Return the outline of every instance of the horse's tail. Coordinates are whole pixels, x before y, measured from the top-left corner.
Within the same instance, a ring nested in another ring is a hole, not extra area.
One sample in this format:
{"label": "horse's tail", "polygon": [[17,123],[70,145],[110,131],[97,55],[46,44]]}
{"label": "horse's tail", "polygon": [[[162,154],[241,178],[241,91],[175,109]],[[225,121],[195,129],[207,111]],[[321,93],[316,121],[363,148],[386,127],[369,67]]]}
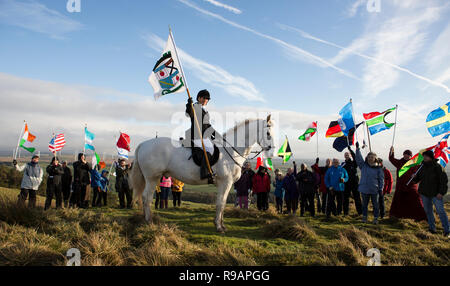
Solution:
{"label": "horse's tail", "polygon": [[139,145],[135,151],[135,159],[131,170],[130,183],[133,190],[133,205],[138,199],[141,205],[141,201],[143,192],[145,187],[145,179],[142,173],[139,163],[139,157],[138,157],[140,145]]}

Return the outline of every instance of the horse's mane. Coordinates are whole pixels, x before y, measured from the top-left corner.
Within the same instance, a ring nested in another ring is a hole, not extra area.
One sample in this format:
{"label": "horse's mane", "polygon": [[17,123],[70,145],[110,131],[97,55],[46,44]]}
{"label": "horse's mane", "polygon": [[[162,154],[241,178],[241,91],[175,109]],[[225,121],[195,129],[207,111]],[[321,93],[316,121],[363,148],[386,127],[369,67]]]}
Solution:
{"label": "horse's mane", "polygon": [[250,121],[256,121],[260,119],[253,118],[251,119],[246,119],[238,123],[233,127],[232,127],[223,134],[224,135],[225,135],[230,132],[234,132],[233,133],[237,132],[237,131],[241,126],[246,125],[250,123]]}

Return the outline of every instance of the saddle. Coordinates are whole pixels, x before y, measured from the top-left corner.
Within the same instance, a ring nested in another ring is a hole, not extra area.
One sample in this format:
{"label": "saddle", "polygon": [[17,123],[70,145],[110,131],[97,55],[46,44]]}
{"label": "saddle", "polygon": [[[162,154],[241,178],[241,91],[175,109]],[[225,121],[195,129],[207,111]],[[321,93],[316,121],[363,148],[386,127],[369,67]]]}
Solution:
{"label": "saddle", "polygon": [[[184,148],[190,148],[192,152],[191,155],[188,160],[189,160],[193,159],[194,163],[198,166],[201,167],[202,165],[202,161],[204,161],[204,152],[202,148],[194,146],[194,144],[192,140],[191,140],[180,138],[181,143]],[[211,168],[213,166],[218,162],[220,153],[219,149],[215,143],[213,141],[214,149],[213,155],[208,153],[208,157]]]}

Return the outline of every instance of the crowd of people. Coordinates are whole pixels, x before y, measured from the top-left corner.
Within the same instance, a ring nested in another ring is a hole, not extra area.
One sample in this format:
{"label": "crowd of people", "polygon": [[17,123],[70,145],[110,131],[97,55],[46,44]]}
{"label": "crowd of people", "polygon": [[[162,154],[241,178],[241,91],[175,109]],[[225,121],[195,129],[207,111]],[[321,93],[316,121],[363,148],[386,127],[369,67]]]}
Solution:
{"label": "crowd of people", "polygon": [[[55,198],[56,209],[64,207],[82,208],[106,206],[108,194],[110,190],[109,185],[109,171],[104,169],[100,172],[100,165],[92,166],[86,162],[85,154],[79,153],[77,161],[73,163],[73,171],[68,167],[68,163],[64,160],[61,164],[58,157],[53,157],[50,164],[46,168],[47,177],[46,192],[46,198],[44,206],[45,210],[50,209],[53,198]],[[36,194],[45,174],[39,164],[39,155],[34,155],[29,163],[20,166],[14,159],[13,164],[18,171],[24,172],[21,184],[21,190],[18,200],[19,204],[24,205],[28,198],[28,207],[36,207]],[[131,167],[124,159],[119,159],[119,162],[114,162],[116,179],[115,188],[118,194],[120,208],[132,208],[132,192],[128,182],[128,172]],[[92,202],[90,193],[92,192]]]}
{"label": "crowd of people", "polygon": [[[299,173],[295,161],[284,175],[279,169],[274,170],[275,176],[273,183],[266,167],[260,166],[255,174],[248,162],[244,165],[240,179],[233,185],[237,196],[236,205],[244,209],[248,209],[248,198],[256,197],[257,210],[266,211],[269,205],[269,195],[273,186],[273,195],[277,212],[281,214],[296,214],[298,209],[300,216],[305,216],[307,211],[313,217],[321,213],[328,219],[332,216],[349,215],[350,205],[350,198],[352,198],[355,206],[356,215],[361,217],[363,223],[367,223],[369,204],[373,205],[373,224],[378,224],[386,215],[385,196],[391,194],[393,186],[393,177],[391,173],[384,165],[382,159],[377,157],[376,153],[370,152],[364,159],[358,143],[356,143],[356,152],[349,146],[342,163],[337,159],[327,159],[324,166],[319,166],[319,157],[310,169],[305,163],[301,164]],[[388,216],[400,219],[413,219],[417,221],[428,220],[430,233],[436,233],[436,228],[433,208],[434,204],[439,217],[446,237],[450,235],[449,221],[444,206],[443,198],[447,192],[448,178],[446,172],[435,160],[433,151],[427,151],[423,153],[424,160],[422,165],[410,169],[403,175],[399,177],[399,171],[412,157],[411,150],[405,150],[401,159],[396,159],[394,155],[394,147],[390,149],[389,160],[397,170],[397,177],[395,191]]]}
{"label": "crowd of people", "polygon": [[[357,142],[355,153],[350,146],[344,156],[345,160],[341,163],[338,159],[327,159],[324,166],[319,166],[319,157],[311,168],[302,163],[299,172],[295,161],[284,175],[279,169],[275,170],[275,177],[273,181],[266,167],[261,166],[254,172],[249,162],[245,163],[239,180],[234,184],[236,196],[236,205],[243,209],[249,209],[249,199],[256,195],[256,205],[258,210],[265,211],[269,209],[269,198],[272,187],[277,212],[281,214],[296,214],[298,209],[301,217],[309,212],[311,216],[322,213],[328,219],[332,216],[349,215],[350,198],[353,198],[357,216],[361,216],[364,223],[368,222],[368,209],[370,202],[373,210],[373,224],[377,224],[386,216],[385,196],[391,193],[393,182],[392,174],[383,164],[383,160],[371,151],[364,159]],[[394,148],[390,149],[389,160],[397,170],[397,177],[394,195],[389,213],[390,217],[413,219],[417,221],[428,220],[430,233],[436,233],[433,205],[436,209],[446,236],[450,234],[449,220],[445,210],[443,197],[447,192],[448,177],[445,171],[435,160],[433,151],[424,152],[422,165],[410,169],[403,175],[399,177],[399,171],[412,157],[412,151],[404,150],[402,159],[395,159]],[[56,201],[56,208],[69,207],[89,208],[90,196],[88,190],[90,184],[93,193],[91,207],[107,205],[107,195],[109,191],[109,171],[103,170],[100,174],[98,165],[92,168],[85,160],[85,155],[80,153],[77,161],[73,163],[73,174],[65,161],[60,164],[58,158],[54,157],[46,169],[48,175],[46,193],[45,210],[50,208],[54,196]],[[39,164],[39,156],[34,155],[30,163],[21,166],[13,162],[16,169],[24,172],[18,202],[23,205],[28,198],[30,207],[36,207],[36,193],[43,179],[43,171]],[[184,183],[174,178],[162,176],[156,190],[155,208],[167,209],[170,191],[172,194],[174,208],[180,205]],[[128,180],[128,173],[131,167],[123,158],[115,163],[116,188],[118,194],[120,208],[132,208],[132,192]]]}

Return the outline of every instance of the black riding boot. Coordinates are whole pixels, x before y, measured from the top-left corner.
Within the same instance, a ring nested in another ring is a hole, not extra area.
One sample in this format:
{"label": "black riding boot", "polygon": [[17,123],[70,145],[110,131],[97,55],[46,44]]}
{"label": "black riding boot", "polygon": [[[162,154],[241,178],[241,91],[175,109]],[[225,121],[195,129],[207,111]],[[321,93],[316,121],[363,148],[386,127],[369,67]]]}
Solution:
{"label": "black riding boot", "polygon": [[[204,179],[208,179],[208,184],[214,184],[214,178],[215,174],[210,174],[209,171],[208,167],[206,163],[206,160],[202,160],[202,164],[200,168],[200,175],[202,180]],[[212,157],[208,152],[207,154],[209,162],[211,162]]]}

